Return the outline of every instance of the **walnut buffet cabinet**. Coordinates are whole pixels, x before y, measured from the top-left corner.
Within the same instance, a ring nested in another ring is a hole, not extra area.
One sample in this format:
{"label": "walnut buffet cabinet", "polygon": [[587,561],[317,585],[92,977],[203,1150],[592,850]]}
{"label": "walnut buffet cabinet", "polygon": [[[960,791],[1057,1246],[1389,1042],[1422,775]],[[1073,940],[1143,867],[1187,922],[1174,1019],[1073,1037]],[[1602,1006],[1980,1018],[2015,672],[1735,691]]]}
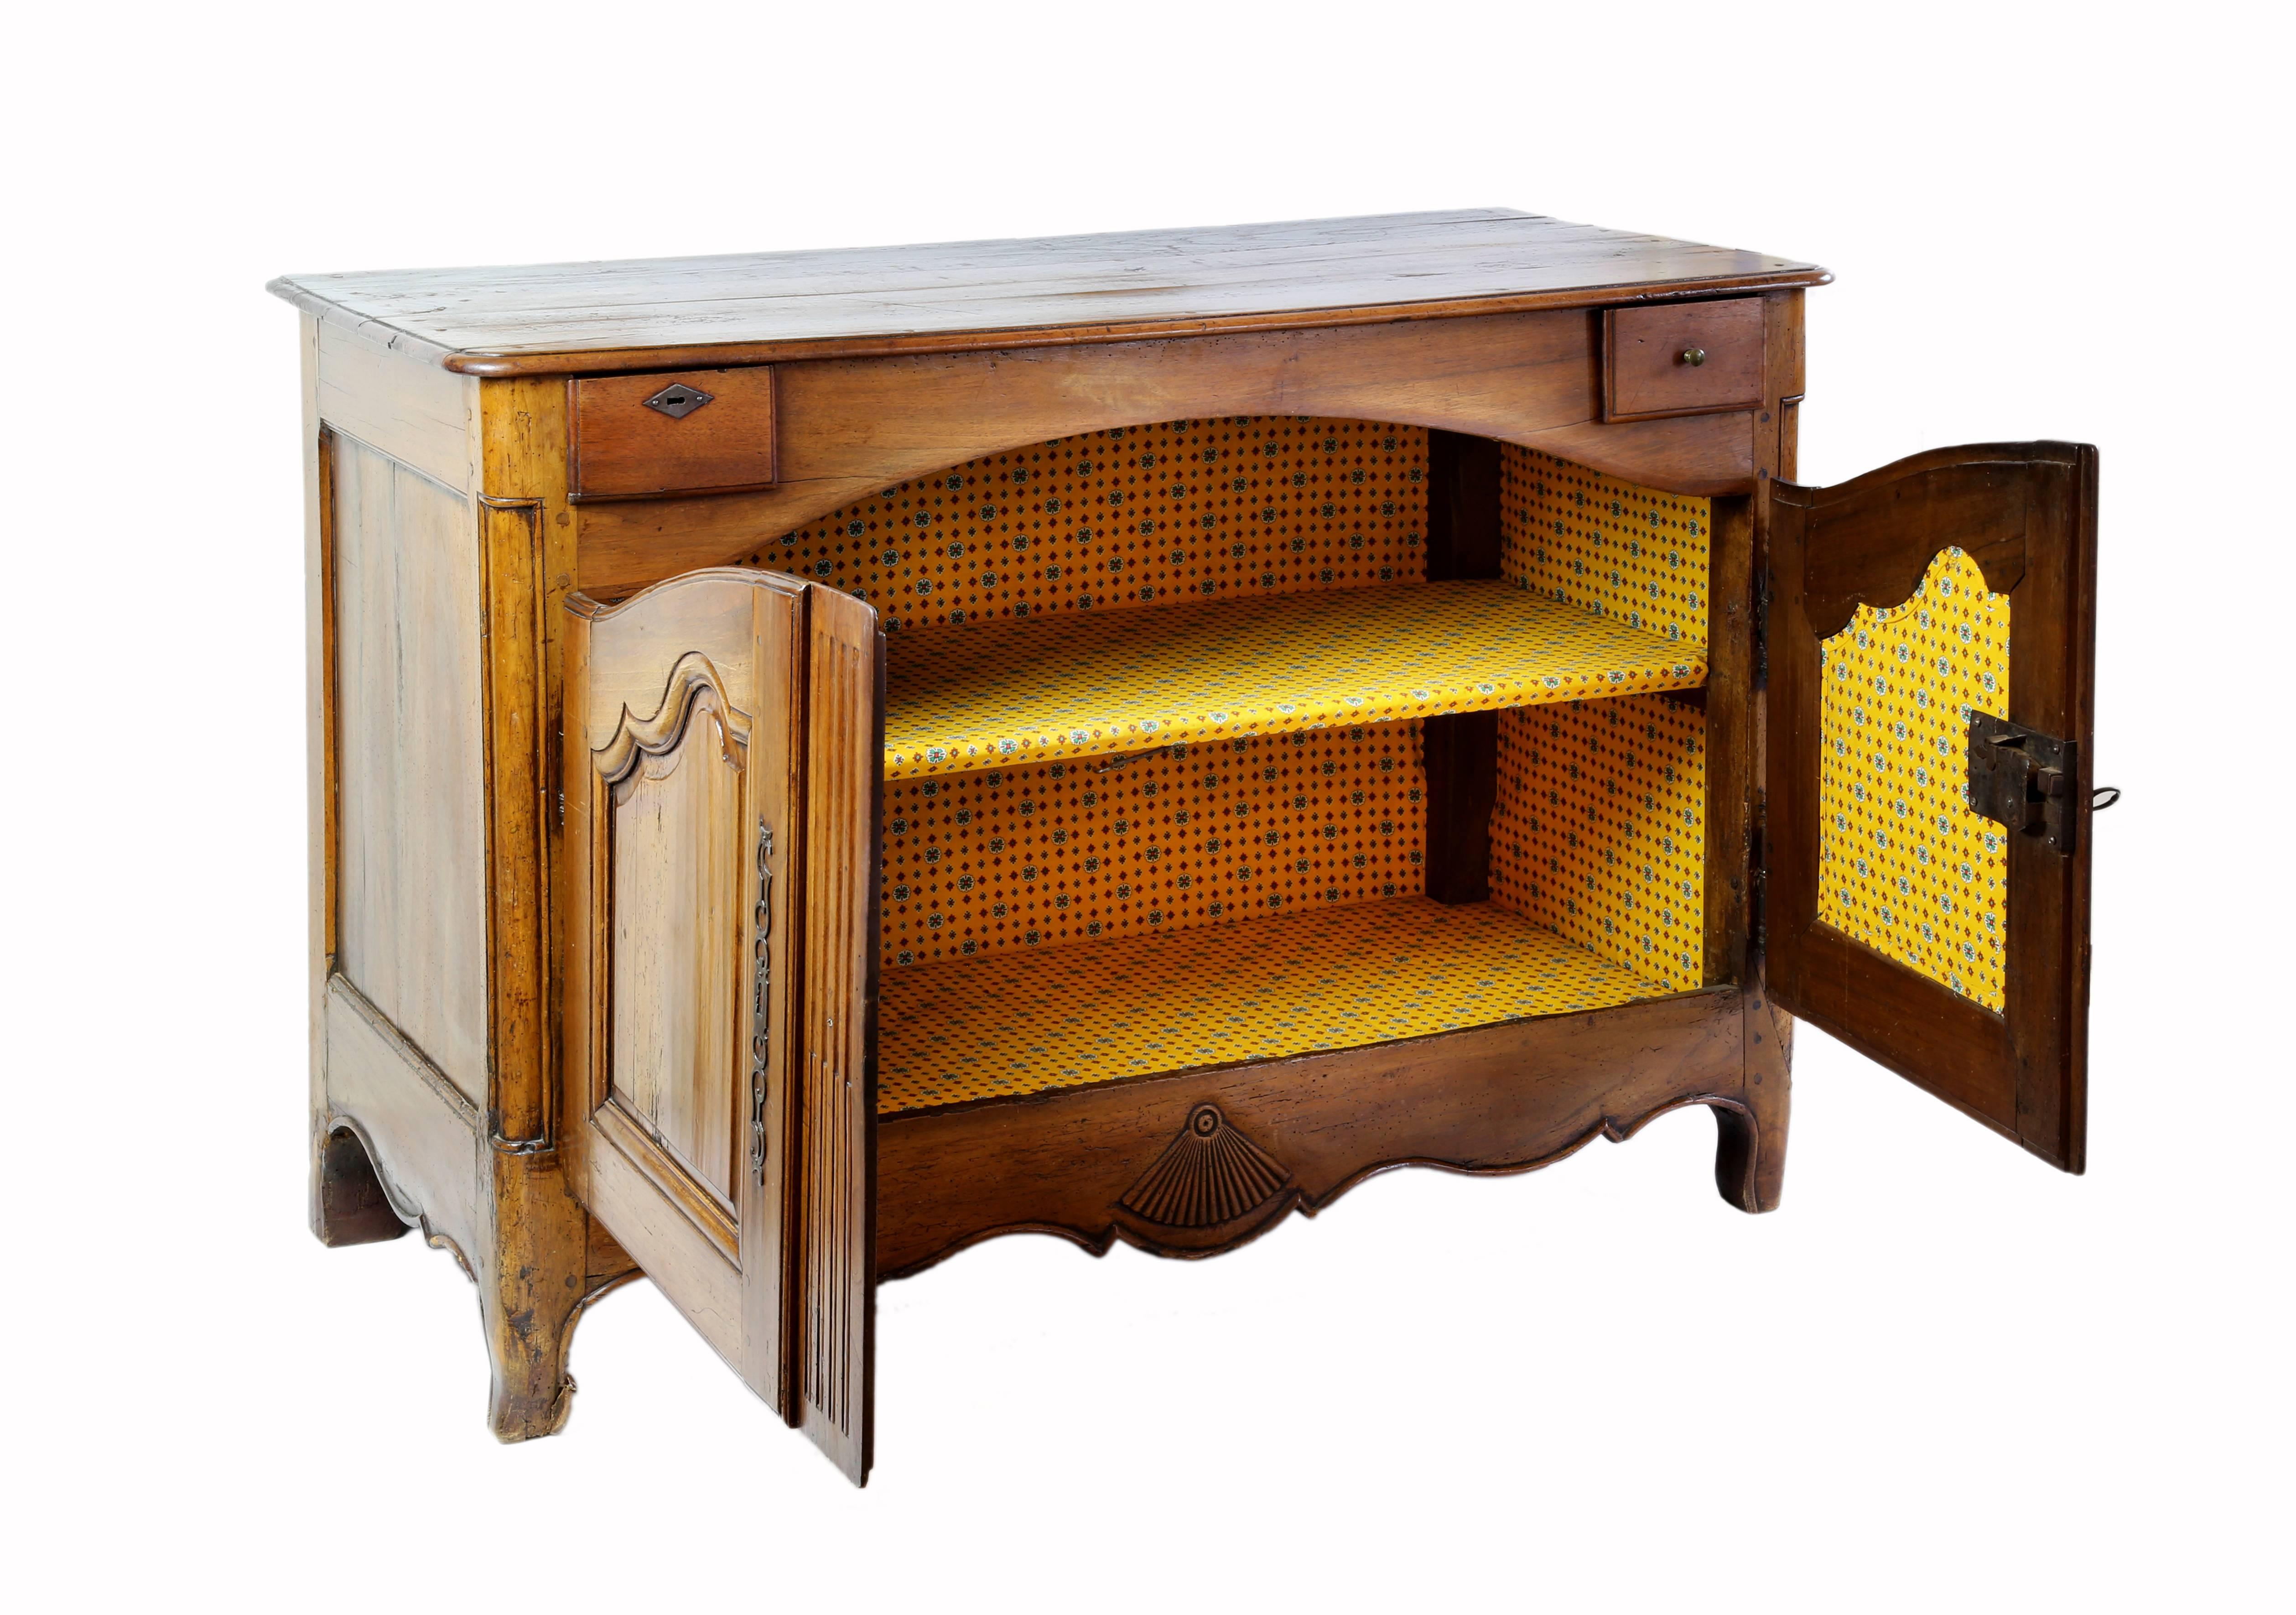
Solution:
{"label": "walnut buffet cabinet", "polygon": [[1013,1231],[1195,1257],[1230,1249],[1395,1165],[1516,1173],[1692,1104],[1717,1116],[1720,1191],[1750,1213],[1779,1200],[1793,1016],[1806,1018],[2063,1170],[2083,1166],[2095,452],[2048,441],[1934,450],[1829,489],[1793,482],[1809,264],[1493,210],[1022,242],[280,280],[301,316],[308,520],[312,1222],[330,1245],[422,1231],[477,1282],[503,1439],[553,1433],[569,1411],[568,1339],[589,1303],[643,1273],[750,1386],[859,1482],[871,1467],[874,1287]]}

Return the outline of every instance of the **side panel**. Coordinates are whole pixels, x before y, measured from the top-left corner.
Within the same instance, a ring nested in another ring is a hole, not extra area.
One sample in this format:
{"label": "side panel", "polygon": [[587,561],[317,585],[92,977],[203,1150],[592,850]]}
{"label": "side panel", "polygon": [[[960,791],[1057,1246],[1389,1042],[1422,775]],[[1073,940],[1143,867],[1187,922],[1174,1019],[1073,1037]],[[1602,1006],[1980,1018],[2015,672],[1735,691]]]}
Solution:
{"label": "side panel", "polygon": [[479,381],[453,374],[429,363],[414,360],[333,321],[315,322],[313,340],[319,364],[316,397],[320,415],[332,429],[415,469],[449,489],[466,494],[480,490],[482,453]]}
{"label": "side panel", "polygon": [[468,498],[352,439],[330,433],[325,446],[331,511],[336,840],[336,968],[482,1109],[488,1102],[486,845],[480,622],[481,568],[477,522]]}
{"label": "side panel", "polygon": [[398,1216],[421,1228],[430,1242],[453,1249],[467,1268],[489,1256],[494,1208],[485,1201],[484,1144],[481,1116],[447,1077],[422,1056],[341,976],[331,978],[323,1002],[329,1064],[329,1108],[322,1114],[328,1125],[355,1127]]}
{"label": "side panel", "polygon": [[[332,435],[322,424],[318,321],[308,313],[299,319],[305,534],[304,545],[307,830],[307,1088],[314,1161],[308,1212],[312,1232],[323,1242],[332,1242],[325,1135],[328,1107],[326,1005],[336,947],[335,868],[335,811],[332,539]],[[361,1228],[383,1239],[396,1236],[369,1222]]]}
{"label": "side panel", "polygon": [[543,641],[548,522],[563,384],[481,383],[449,375],[341,331],[306,324],[306,423],[311,433],[311,567],[315,1230],[329,1244],[381,1236],[378,1204],[455,1252],[476,1284],[492,1373],[489,1423],[506,1442],[554,1433],[571,1405],[565,1355],[574,1322],[592,1301],[630,1274],[629,1261],[574,1202],[545,1126],[553,1041],[547,1036],[546,737],[558,715]]}
{"label": "side panel", "polygon": [[818,589],[813,593],[808,733],[805,978],[806,1053],[798,1098],[801,1166],[797,1221],[797,1339],[800,1419],[806,1431],[857,1485],[865,1481],[872,1459],[875,1220],[877,834],[882,783],[883,644],[873,610],[849,597]]}
{"label": "side panel", "polygon": [[[2083,1168],[2088,943],[2088,862],[2096,456],[2087,446],[2039,443],[1935,450],[1825,490],[1778,483],[1770,502],[1772,730],[1768,758],[1767,926],[1770,985],[1778,1001],[2069,1172]],[[1969,808],[1966,745],[1972,714],[1988,713],[2070,743],[2070,853]]]}

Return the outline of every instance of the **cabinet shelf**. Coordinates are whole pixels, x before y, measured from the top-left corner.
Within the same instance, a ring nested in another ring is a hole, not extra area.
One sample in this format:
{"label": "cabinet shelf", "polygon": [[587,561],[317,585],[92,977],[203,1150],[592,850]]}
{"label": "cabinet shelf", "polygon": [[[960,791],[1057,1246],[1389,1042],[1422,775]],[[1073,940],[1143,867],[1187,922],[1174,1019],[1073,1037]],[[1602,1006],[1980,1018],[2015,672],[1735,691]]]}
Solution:
{"label": "cabinet shelf", "polygon": [[895,1115],[1240,1061],[1277,1059],[1531,1017],[1587,1011],[1671,993],[1519,915],[1488,902],[1452,905],[1411,897],[1318,909],[1214,927],[997,953],[888,970],[881,980],[879,1114]]}
{"label": "cabinet shelf", "polygon": [[1704,648],[1496,580],[1295,593],[1201,605],[1065,614],[1005,625],[937,627],[896,635],[890,644],[883,765],[888,779],[1136,752],[1151,746],[1693,687],[1705,680]]}

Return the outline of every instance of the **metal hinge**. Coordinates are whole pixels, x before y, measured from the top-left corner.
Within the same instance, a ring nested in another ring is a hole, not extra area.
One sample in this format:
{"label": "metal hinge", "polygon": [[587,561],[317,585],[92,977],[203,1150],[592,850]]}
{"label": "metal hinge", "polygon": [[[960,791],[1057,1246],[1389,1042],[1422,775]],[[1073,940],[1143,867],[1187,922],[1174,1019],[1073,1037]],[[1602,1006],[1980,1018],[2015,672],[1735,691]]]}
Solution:
{"label": "metal hinge", "polygon": [[1967,746],[1969,805],[1972,811],[2021,834],[2037,836],[2049,849],[2067,856],[2075,851],[2080,789],[2079,745],[1987,713],[1974,711],[1970,717]]}
{"label": "metal hinge", "polygon": [[1766,566],[1756,577],[1754,591],[1754,666],[1753,687],[1757,691],[1767,690],[1768,671],[1769,622],[1772,593],[1769,570]]}
{"label": "metal hinge", "polygon": [[1759,974],[1767,957],[1767,850],[1766,792],[1758,788],[1752,799],[1748,826],[1746,865],[1749,870],[1748,919],[1751,949],[1750,971]]}

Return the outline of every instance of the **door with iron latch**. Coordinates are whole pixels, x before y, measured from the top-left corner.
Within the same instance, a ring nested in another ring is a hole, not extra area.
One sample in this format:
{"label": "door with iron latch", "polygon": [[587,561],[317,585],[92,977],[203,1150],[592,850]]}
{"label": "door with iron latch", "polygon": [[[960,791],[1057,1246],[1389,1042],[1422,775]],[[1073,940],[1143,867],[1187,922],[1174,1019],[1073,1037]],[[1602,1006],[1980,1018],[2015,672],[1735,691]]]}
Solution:
{"label": "door with iron latch", "polygon": [[1828,488],[1775,483],[1767,499],[1768,716],[1762,933],[1769,990],[1776,1002],[2067,1171],[2082,1171],[2085,1148],[2097,456],[2089,446],[2045,442],[1939,449]]}

